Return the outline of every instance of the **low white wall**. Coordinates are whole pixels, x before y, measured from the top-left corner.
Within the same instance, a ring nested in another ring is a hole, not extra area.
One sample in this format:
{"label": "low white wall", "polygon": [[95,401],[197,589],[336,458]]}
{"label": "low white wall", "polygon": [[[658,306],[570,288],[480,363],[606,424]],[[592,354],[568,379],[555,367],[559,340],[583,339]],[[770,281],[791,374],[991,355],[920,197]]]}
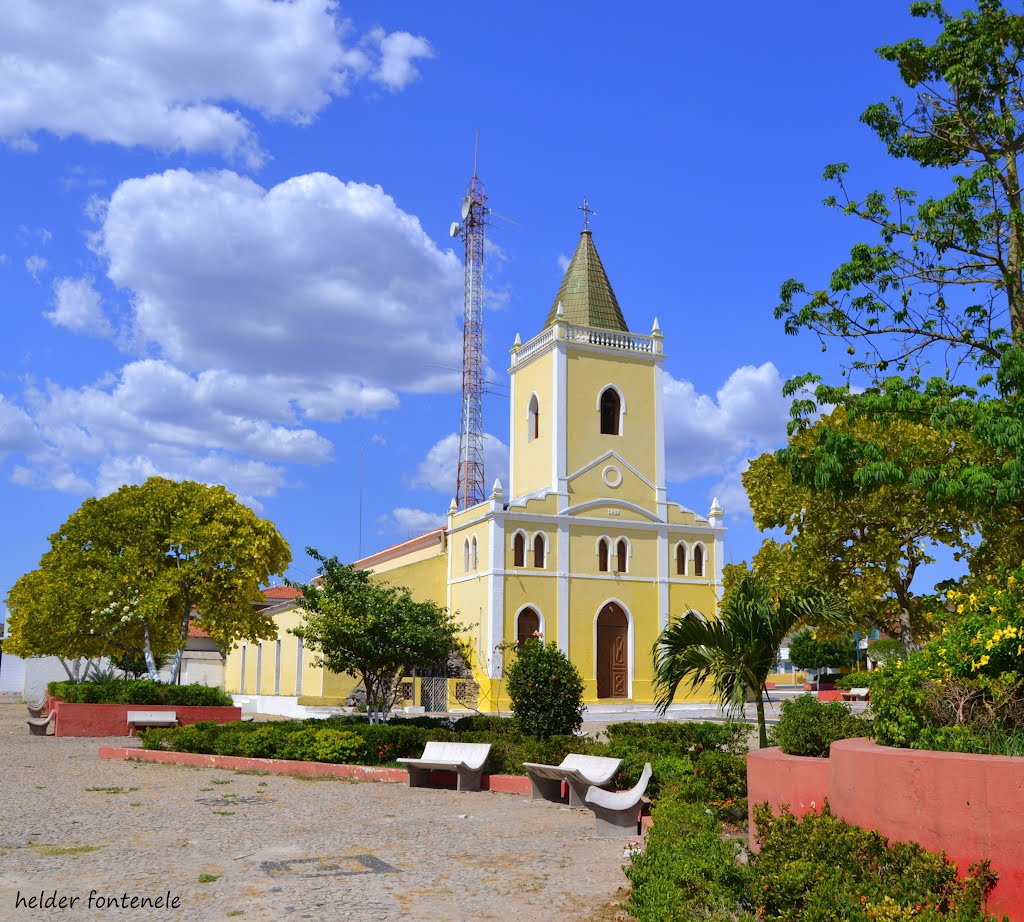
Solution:
{"label": "low white wall", "polygon": [[327,707],[314,707],[299,705],[296,696],[241,695],[237,694],[232,694],[235,705],[241,707],[244,713],[255,713],[302,719],[311,718],[324,718],[339,713],[339,709]]}
{"label": "low white wall", "polygon": [[0,694],[14,694],[23,695],[24,691],[26,664],[25,660],[12,654],[3,653],[0,657]]}

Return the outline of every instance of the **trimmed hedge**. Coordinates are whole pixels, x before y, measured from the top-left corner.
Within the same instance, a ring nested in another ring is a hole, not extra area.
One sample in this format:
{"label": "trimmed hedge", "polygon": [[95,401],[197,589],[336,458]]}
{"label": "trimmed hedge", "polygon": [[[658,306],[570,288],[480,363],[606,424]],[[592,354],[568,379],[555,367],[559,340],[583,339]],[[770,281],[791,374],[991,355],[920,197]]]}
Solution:
{"label": "trimmed hedge", "polygon": [[141,679],[75,683],[64,681],[49,682],[47,686],[48,694],[69,703],[195,706],[234,706],[233,698],[219,688],[196,684],[184,685],[169,685]]}
{"label": "trimmed hedge", "polygon": [[846,738],[870,736],[872,722],[853,716],[848,705],[841,702],[824,703],[809,695],[804,695],[794,699],[782,701],[780,721],[771,729],[769,743],[776,745],[787,755],[828,758],[831,743]]}

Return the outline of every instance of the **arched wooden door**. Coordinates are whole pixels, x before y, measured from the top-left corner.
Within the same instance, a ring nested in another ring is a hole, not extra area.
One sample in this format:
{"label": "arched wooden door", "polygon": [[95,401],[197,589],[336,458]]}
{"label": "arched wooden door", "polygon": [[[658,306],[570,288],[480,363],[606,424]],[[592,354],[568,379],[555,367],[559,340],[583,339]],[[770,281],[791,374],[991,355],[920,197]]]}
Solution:
{"label": "arched wooden door", "polygon": [[597,618],[597,698],[628,698],[628,621],[621,607],[614,603],[608,603],[602,609]]}
{"label": "arched wooden door", "polygon": [[519,613],[517,621],[517,629],[516,633],[517,643],[521,644],[526,640],[536,635],[539,631],[540,623],[538,614],[533,608],[526,608]]}

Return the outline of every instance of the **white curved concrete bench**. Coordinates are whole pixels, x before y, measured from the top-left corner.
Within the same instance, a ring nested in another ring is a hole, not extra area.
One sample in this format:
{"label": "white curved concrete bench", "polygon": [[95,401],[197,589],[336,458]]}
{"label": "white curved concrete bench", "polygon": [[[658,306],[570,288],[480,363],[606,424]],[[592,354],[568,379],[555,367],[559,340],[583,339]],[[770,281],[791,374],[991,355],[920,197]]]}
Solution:
{"label": "white curved concrete bench", "polygon": [[126,717],[129,735],[133,735],[139,728],[148,727],[176,727],[178,723],[176,711],[143,711],[128,711]]}
{"label": "white curved concrete bench", "polygon": [[541,798],[562,803],[561,786],[564,780],[569,788],[569,805],[573,807],[583,807],[587,791],[591,786],[603,787],[609,784],[621,765],[622,759],[569,753],[558,766],[535,763],[523,763],[531,782],[531,800]]}
{"label": "white curved concrete bench", "polygon": [[31,735],[48,735],[47,730],[51,722],[55,717],[55,711],[50,711],[47,715],[34,716],[26,719]]}
{"label": "white curved concrete bench", "polygon": [[600,837],[619,837],[639,834],[641,800],[645,792],[652,774],[651,763],[646,763],[638,783],[630,791],[620,792],[610,792],[595,786],[590,787],[585,798],[586,804],[594,811],[596,818],[596,834]]}
{"label": "white curved concrete bench", "polygon": [[480,791],[482,770],[490,749],[490,744],[427,741],[421,759],[399,758],[398,762],[406,766],[409,772],[409,787],[420,787],[427,786],[428,772],[432,770],[453,771],[457,773],[457,791]]}

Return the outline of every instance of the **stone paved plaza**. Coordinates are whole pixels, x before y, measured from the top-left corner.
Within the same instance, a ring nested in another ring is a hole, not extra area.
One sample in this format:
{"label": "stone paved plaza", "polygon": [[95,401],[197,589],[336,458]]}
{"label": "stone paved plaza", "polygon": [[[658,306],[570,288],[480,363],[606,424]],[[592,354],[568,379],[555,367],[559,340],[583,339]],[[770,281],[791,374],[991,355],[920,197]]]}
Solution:
{"label": "stone paved plaza", "polygon": [[[100,744],[125,745],[124,739],[35,738],[28,733],[24,704],[0,704],[0,761],[3,788],[0,833],[0,920],[81,919],[282,920],[493,920],[589,919],[596,908],[607,906],[625,880],[622,870],[623,841],[595,839],[592,814],[512,795],[415,789],[396,784],[318,780],[98,759]],[[178,898],[178,908],[86,908],[91,890],[104,897]],[[19,897],[79,899],[63,910],[18,904]]]}

